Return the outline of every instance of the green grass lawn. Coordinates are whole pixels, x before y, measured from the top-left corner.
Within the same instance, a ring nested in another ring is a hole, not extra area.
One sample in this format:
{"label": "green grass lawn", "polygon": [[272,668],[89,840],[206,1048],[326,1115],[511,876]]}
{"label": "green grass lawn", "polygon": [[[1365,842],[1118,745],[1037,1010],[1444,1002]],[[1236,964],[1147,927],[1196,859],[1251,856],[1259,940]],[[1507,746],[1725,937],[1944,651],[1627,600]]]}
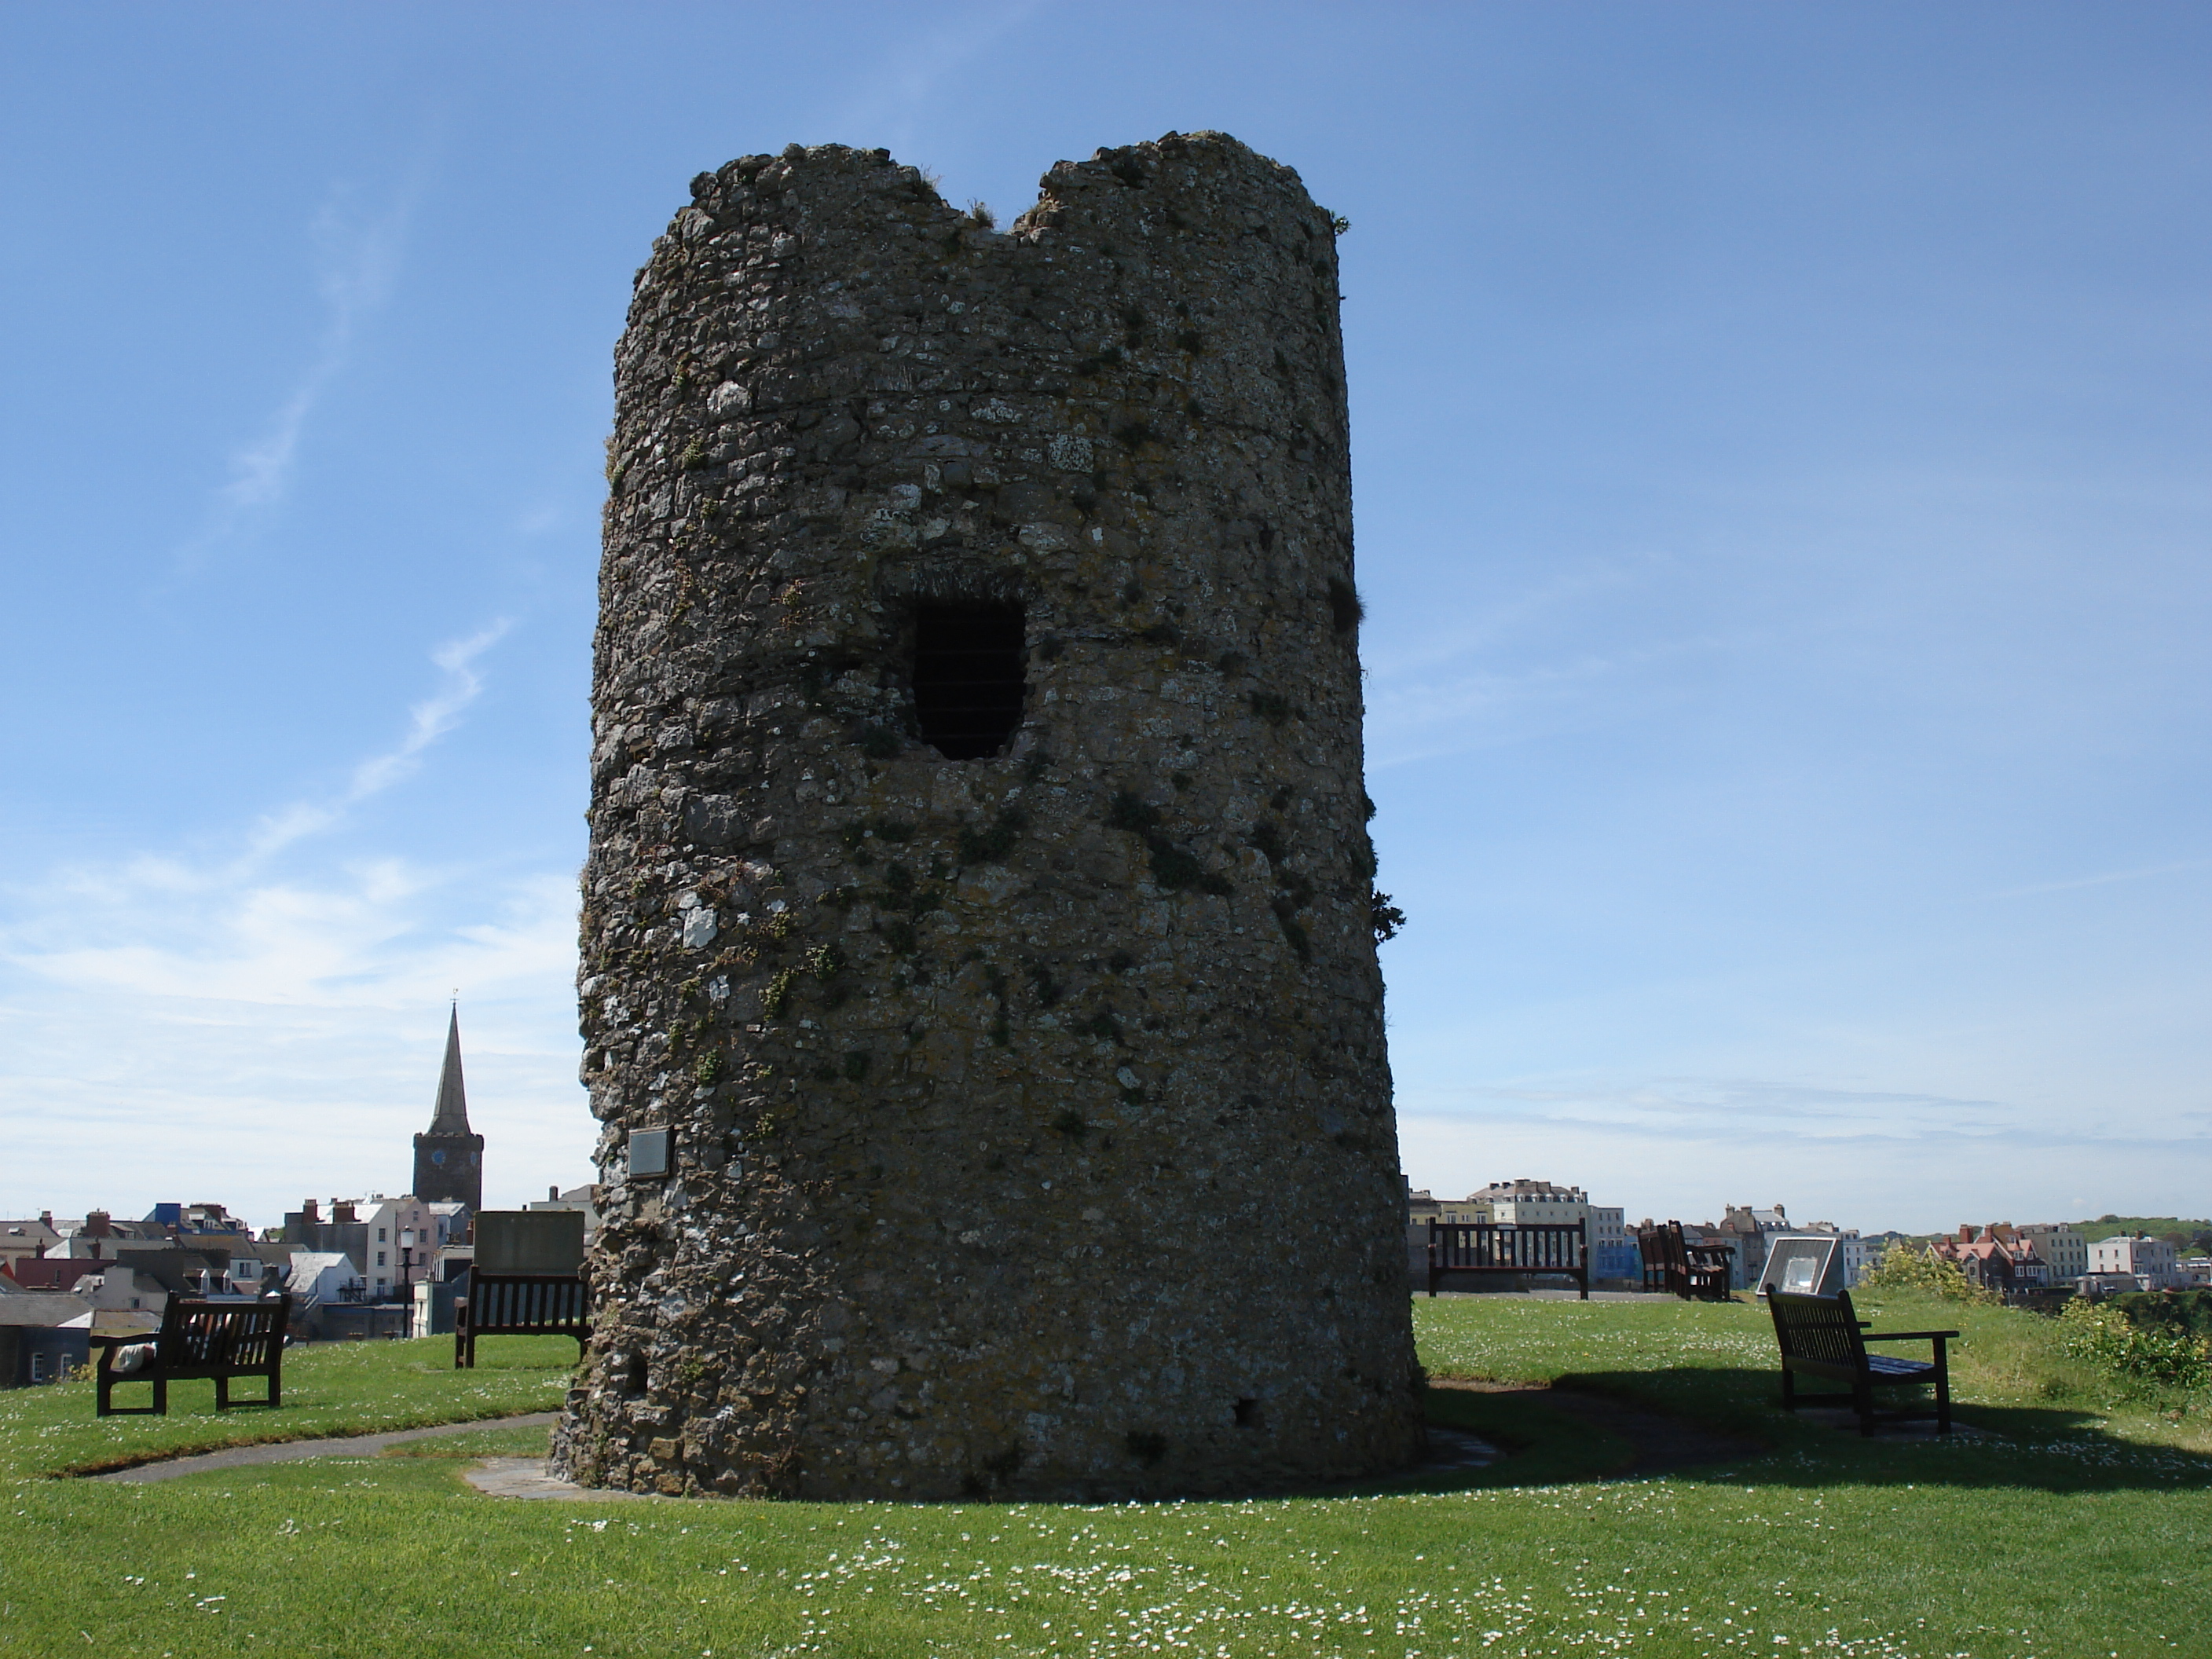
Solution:
{"label": "green grass lawn", "polygon": [[[2049,1352],[2051,1328],[2025,1315],[1894,1299],[1880,1310],[1885,1326],[1967,1328],[1958,1365],[1963,1417],[2005,1437],[1942,1445],[1875,1441],[1789,1420],[1777,1409],[1771,1337],[1753,1308],[1446,1299],[1415,1304],[1425,1359],[1434,1375],[1568,1382],[1661,1405],[1771,1448],[1735,1462],[1662,1480],[1602,1480],[1628,1449],[1538,1401],[1437,1390],[1440,1407],[1518,1449],[1475,1476],[1287,1499],[1110,1506],[506,1502],[481,1498],[459,1480],[467,1458],[542,1446],[543,1432],[492,1426],[385,1457],[266,1466],[141,1486],[37,1478],[42,1472],[262,1428],[250,1412],[215,1419],[203,1384],[177,1389],[169,1424],[92,1433],[90,1389],[78,1385],[0,1396],[0,1460],[12,1474],[0,1571],[0,1655],[654,1655],[1386,1656],[1390,1659],[1520,1654],[2044,1656],[2048,1659],[2212,1653],[2212,1464],[2185,1401],[2125,1401]],[[473,1379],[439,1369],[442,1344],[389,1344],[304,1355],[296,1365],[301,1421],[319,1431],[540,1408],[557,1398],[572,1346],[492,1343]]]}
{"label": "green grass lawn", "polygon": [[[473,1370],[453,1370],[450,1338],[419,1341],[315,1345],[287,1352],[283,1370],[283,1407],[275,1413],[247,1405],[221,1414],[213,1412],[211,1382],[172,1383],[169,1415],[94,1417],[92,1384],[82,1383],[0,1392],[0,1480],[116,1468],[161,1457],[258,1441],[303,1439],[415,1427],[556,1409],[561,1406],[577,1347],[573,1339],[501,1338],[482,1348]],[[117,1406],[143,1406],[150,1401],[150,1384],[125,1382],[114,1394]],[[252,1378],[233,1385],[233,1398],[259,1398],[262,1383]]]}

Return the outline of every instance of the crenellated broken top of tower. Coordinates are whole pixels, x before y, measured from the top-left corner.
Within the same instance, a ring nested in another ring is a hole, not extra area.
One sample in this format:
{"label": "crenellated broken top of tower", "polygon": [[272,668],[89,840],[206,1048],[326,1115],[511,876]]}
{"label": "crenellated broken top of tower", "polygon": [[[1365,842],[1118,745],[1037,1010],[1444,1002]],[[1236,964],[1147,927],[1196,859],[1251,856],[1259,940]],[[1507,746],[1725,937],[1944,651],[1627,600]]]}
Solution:
{"label": "crenellated broken top of tower", "polygon": [[585,876],[581,1011],[604,1179],[595,1336],[556,1449],[578,1479],[637,1489],[838,1496],[1129,1495],[1257,1487],[1402,1463],[1419,1439],[1361,769],[1358,624],[1333,223],[1289,171],[1223,135],[1194,133],[1056,165],[1036,205],[1000,233],[880,151],[798,147],[704,173],[639,278],[618,363],[595,677],[592,852]]}

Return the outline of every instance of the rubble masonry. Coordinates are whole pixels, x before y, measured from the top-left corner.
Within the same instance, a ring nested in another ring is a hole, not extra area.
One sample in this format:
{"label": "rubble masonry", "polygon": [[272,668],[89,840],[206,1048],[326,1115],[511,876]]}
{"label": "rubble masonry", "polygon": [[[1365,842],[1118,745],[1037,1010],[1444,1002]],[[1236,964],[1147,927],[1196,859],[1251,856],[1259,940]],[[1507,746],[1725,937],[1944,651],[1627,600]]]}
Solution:
{"label": "rubble masonry", "polygon": [[[639,1490],[837,1498],[1116,1498],[1266,1488],[1403,1465],[1421,1437],[1371,894],[1334,228],[1291,173],[1221,134],[1190,134],[1055,165],[1032,210],[999,232],[881,151],[796,147],[704,173],[639,276],[618,362],[595,671],[591,844],[581,925],[584,1078],[603,1125],[596,1330],[556,1441],[556,1462],[580,1481]],[[914,700],[915,631],[946,604],[1019,611],[1019,724],[1000,753],[955,761],[922,740]],[[668,1174],[632,1172],[633,1133],[668,1129]]]}

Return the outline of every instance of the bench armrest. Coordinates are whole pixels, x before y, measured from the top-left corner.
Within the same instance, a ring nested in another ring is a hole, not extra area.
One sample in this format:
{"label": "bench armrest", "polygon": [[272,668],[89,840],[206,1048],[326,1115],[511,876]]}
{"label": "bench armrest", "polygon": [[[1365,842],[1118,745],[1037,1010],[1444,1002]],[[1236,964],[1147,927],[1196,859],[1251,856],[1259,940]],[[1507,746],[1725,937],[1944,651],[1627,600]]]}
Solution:
{"label": "bench armrest", "polygon": [[152,1331],[130,1334],[104,1333],[88,1333],[88,1344],[96,1346],[120,1346],[139,1342],[154,1340],[159,1333]]}
{"label": "bench armrest", "polygon": [[1940,1340],[1960,1338],[1961,1333],[1955,1330],[1943,1331],[1924,1331],[1894,1333],[1864,1332],[1861,1340]]}

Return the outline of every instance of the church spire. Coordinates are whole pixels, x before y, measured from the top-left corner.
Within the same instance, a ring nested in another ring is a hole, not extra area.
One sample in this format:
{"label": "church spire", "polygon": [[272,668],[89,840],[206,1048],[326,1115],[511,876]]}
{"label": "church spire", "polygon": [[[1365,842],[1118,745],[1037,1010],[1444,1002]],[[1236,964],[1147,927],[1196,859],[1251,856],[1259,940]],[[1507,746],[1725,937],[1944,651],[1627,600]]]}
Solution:
{"label": "church spire", "polygon": [[426,1202],[461,1202],[472,1212],[481,1207],[483,1137],[471,1132],[468,1121],[458,1024],[457,1000],[451,1016],[432,1125],[427,1133],[414,1136],[415,1165],[413,1194]]}
{"label": "church spire", "polygon": [[434,1136],[469,1134],[471,1131],[468,1120],[458,1024],[457,1000],[453,1008],[432,1123],[428,1133]]}

